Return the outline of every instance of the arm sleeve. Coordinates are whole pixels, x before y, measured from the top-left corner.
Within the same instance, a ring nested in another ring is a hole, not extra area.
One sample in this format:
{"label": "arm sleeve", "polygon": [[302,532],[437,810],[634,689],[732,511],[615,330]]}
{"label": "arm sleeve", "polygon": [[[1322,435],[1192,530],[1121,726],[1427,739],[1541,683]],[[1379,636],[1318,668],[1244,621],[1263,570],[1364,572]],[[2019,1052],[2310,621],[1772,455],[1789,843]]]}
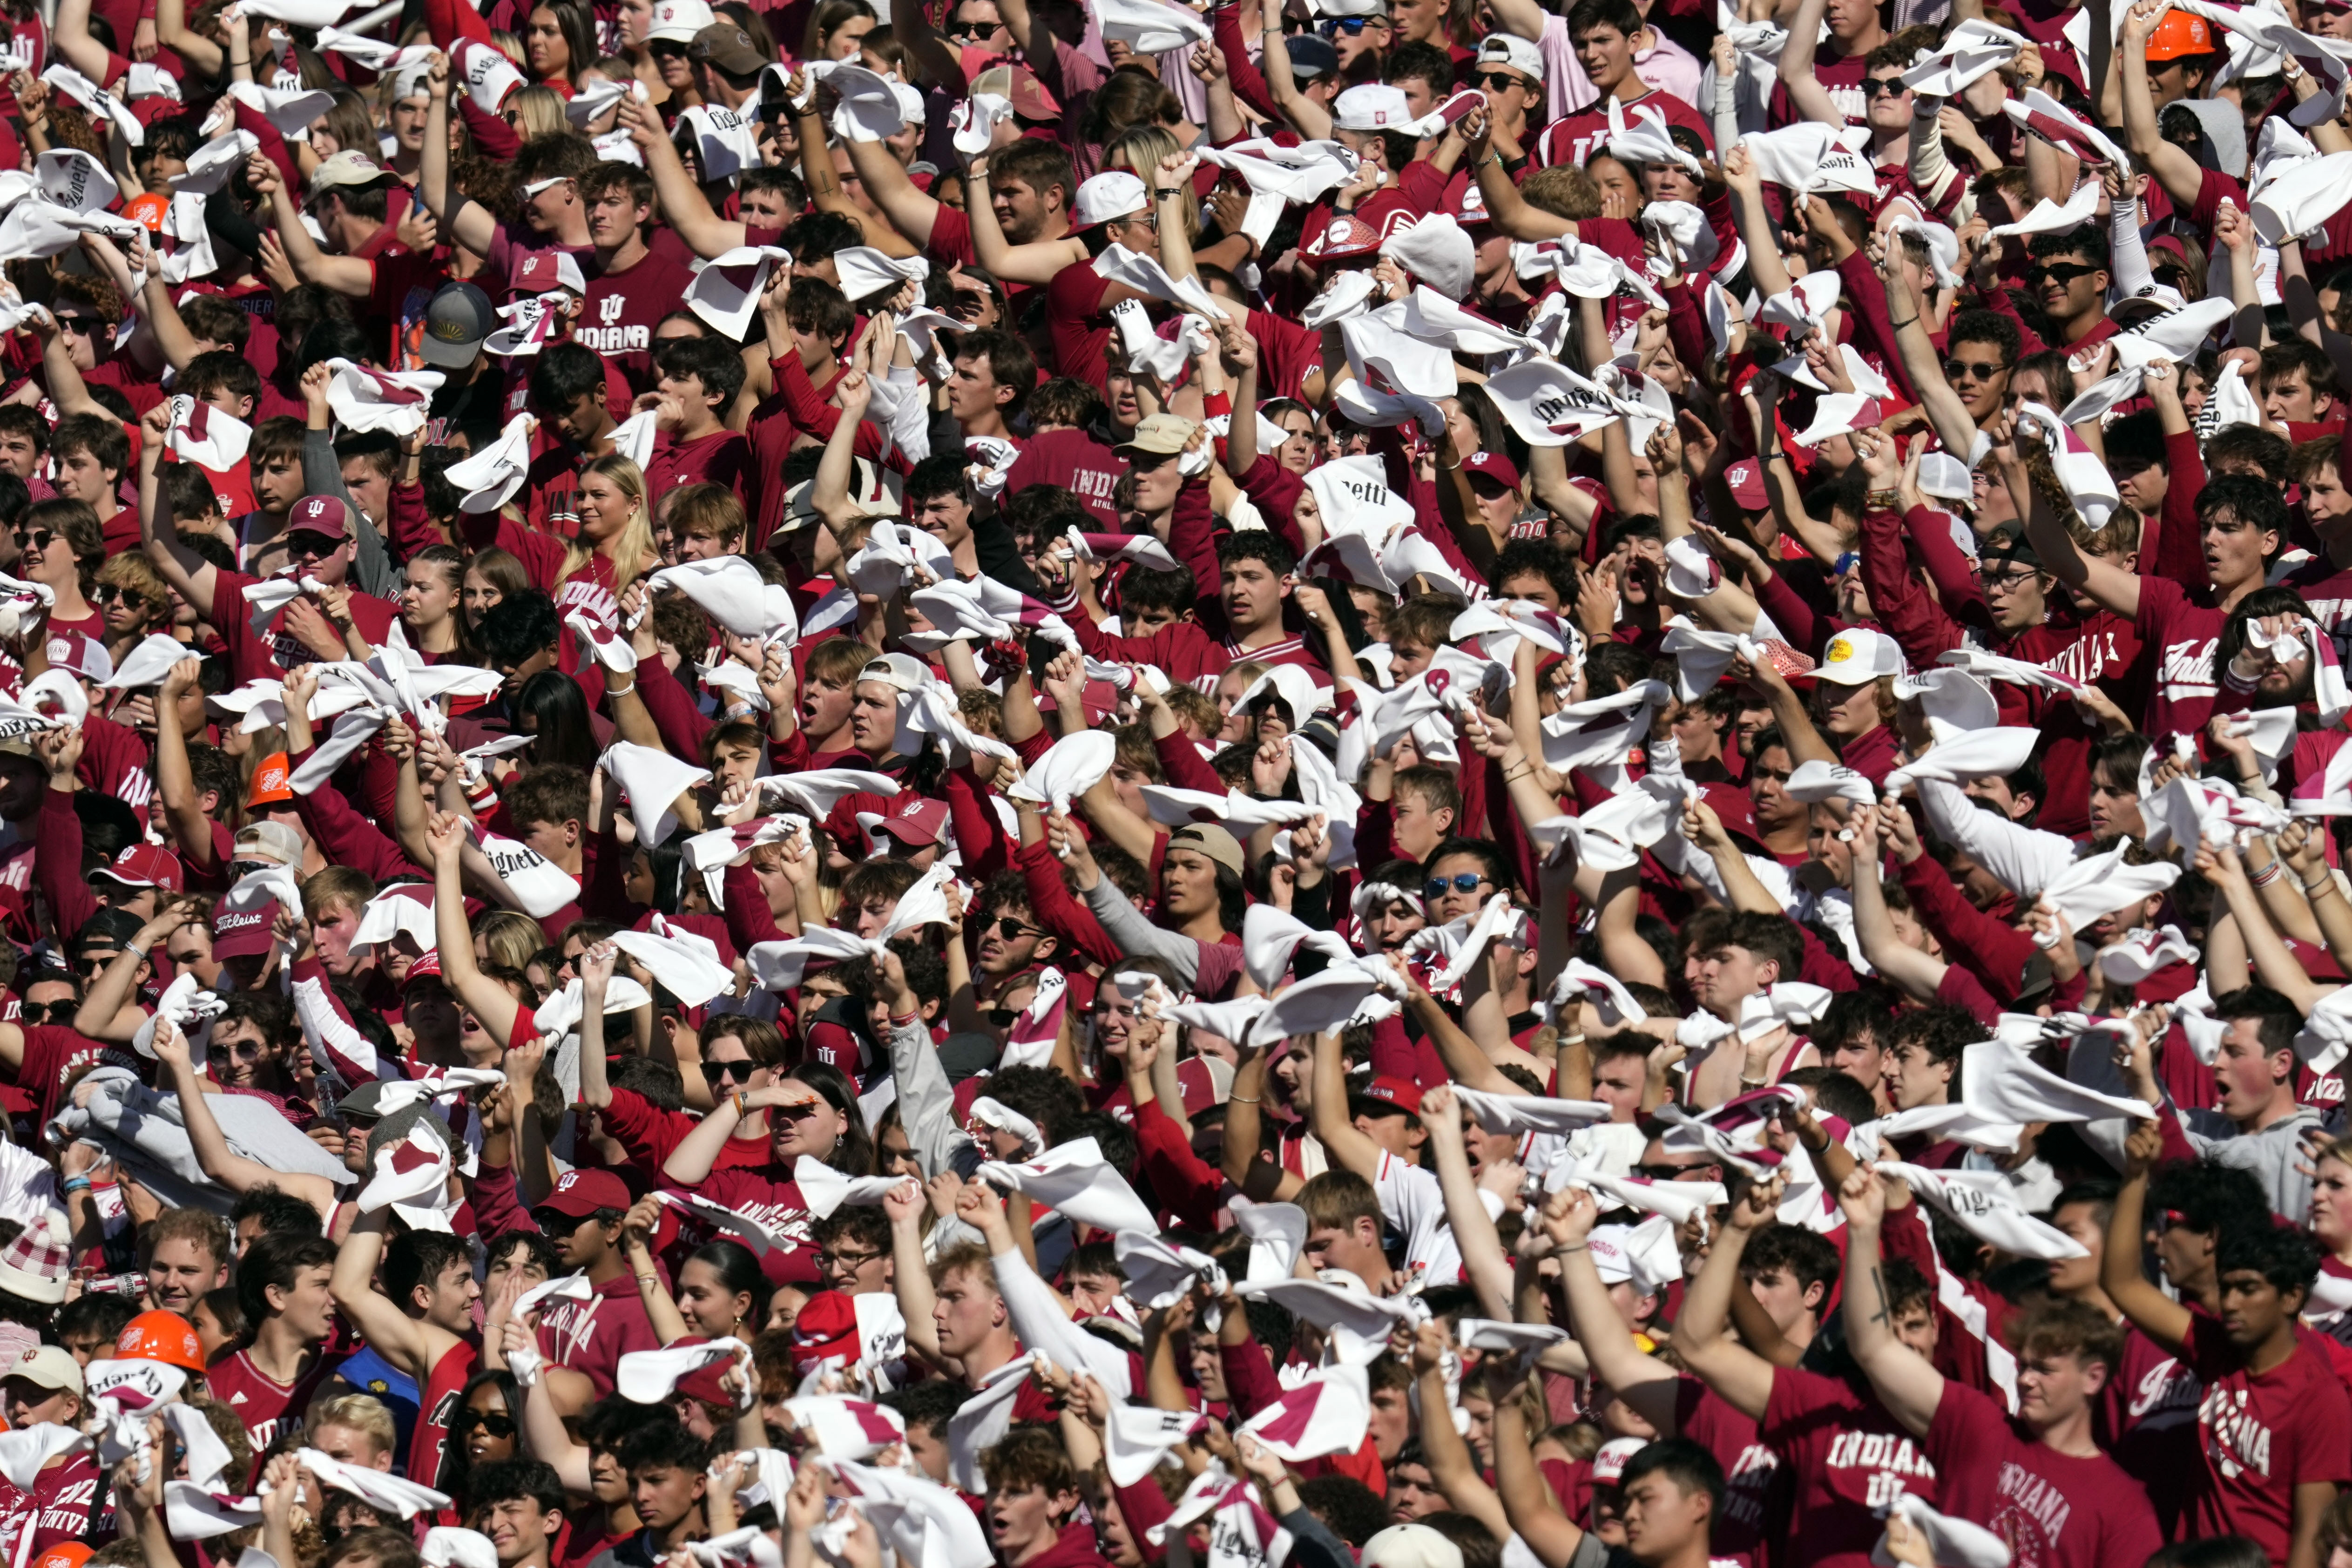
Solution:
{"label": "arm sleeve", "polygon": [[1862,346],[1874,350],[1885,366],[1889,380],[1906,401],[1916,404],[1920,396],[1899,352],[1883,283],[1871,266],[1866,256],[1858,251],[1839,263],[1837,268],[1859,312],[1857,337],[1862,340]]}
{"label": "arm sleeve", "polygon": [[1190,567],[1204,601],[1216,602],[1221,589],[1222,573],[1216,552],[1213,522],[1206,483],[1197,480],[1185,480],[1181,488],[1172,512],[1169,546],[1178,560]]}
{"label": "arm sleeve", "polygon": [[1284,1393],[1263,1345],[1253,1337],[1237,1345],[1218,1345],[1219,1354],[1227,1386],[1229,1405],[1235,1410],[1253,1411],[1263,1409],[1279,1400]]}
{"label": "arm sleeve", "polygon": [[493,1237],[509,1231],[539,1232],[540,1228],[521,1197],[518,1180],[512,1168],[482,1163],[476,1177],[463,1179],[465,1190],[481,1235]]}
{"label": "arm sleeve", "polygon": [[1220,6],[1212,11],[1216,47],[1222,51],[1226,62],[1230,80],[1235,98],[1269,121],[1279,121],[1283,117],[1275,103],[1259,66],[1251,56],[1241,29],[1238,6]]}
{"label": "arm sleeve", "polygon": [[84,838],[72,795],[43,786],[34,860],[37,886],[49,906],[60,939],[68,939],[100,910],[98,902],[82,874],[81,864]]}
{"label": "arm sleeve", "polygon": [[985,513],[975,513],[971,521],[975,555],[983,576],[1017,589],[1026,596],[1043,601],[1049,592],[1020,553],[1011,527],[1001,510],[992,509]]}
{"label": "arm sleeve", "polygon": [[[296,807],[323,856],[331,862],[361,869],[380,882],[394,876],[417,877],[424,875],[379,827],[354,810],[341,790],[329,782],[295,799]],[[313,747],[289,758],[289,770],[308,759]]]}
{"label": "arm sleeve", "polygon": [[2174,581],[2190,592],[2210,585],[2200,542],[2196,510],[2197,497],[2205,487],[2206,475],[2198,441],[2192,431],[2165,437],[2168,484],[2155,549],[2142,548],[2143,571]]}
{"label": "arm sleeve", "polygon": [[1713,347],[1705,325],[1699,294],[1685,280],[1661,291],[1668,305],[1667,332],[1677,357],[1685,364],[1699,364]]}
{"label": "arm sleeve", "polygon": [[1123,1401],[1133,1393],[1129,1355],[1073,1322],[1054,1290],[1043,1281],[1017,1248],[992,1258],[998,1286],[1016,1335],[1025,1349],[1043,1352],[1065,1370],[1087,1373],[1096,1377],[1114,1397]]}
{"label": "arm sleeve", "polygon": [[910,1148],[929,1173],[936,1175],[949,1169],[958,1134],[953,1113],[952,1091],[926,1027],[919,1021],[890,1031],[887,1048],[898,1089],[901,1124],[908,1133]]}
{"label": "arm sleeve", "polygon": [[2013,1003],[2020,992],[2024,967],[2036,952],[2031,939],[1978,910],[1961,896],[1941,867],[1925,854],[1916,861],[1900,868],[1900,879],[1913,900],[1916,913],[1937,933],[1947,952],[1969,969],[1999,1002]]}
{"label": "arm sleeve", "polygon": [[293,998],[297,1016],[314,1060],[351,1087],[379,1079],[396,1080],[404,1076],[396,1061],[385,1062],[372,1044],[355,1026],[327,980],[325,973],[314,957],[295,965]]}
{"label": "arm sleeve", "polygon": [[1757,588],[1756,595],[1760,608],[1790,637],[1792,645],[1818,661],[1834,627],[1830,618],[1817,614],[1811,605],[1790,587],[1777,568]]}
{"label": "arm sleeve", "polygon": [[412,558],[421,550],[443,542],[432,525],[425,503],[421,484],[394,484],[391,492],[390,516],[387,521],[391,534],[390,545],[403,562]]}
{"label": "arm sleeve", "polygon": [[1923,99],[1916,101],[1908,137],[1908,171],[1912,184],[1931,213],[1941,208],[1960,172],[1943,146],[1937,112],[1942,105]]}
{"label": "arm sleeve", "polygon": [[1929,828],[1940,838],[1963,850],[2021,899],[2031,899],[2074,859],[2074,843],[2062,836],[2035,830],[1983,809],[1959,787],[1939,780],[1921,779],[1916,784]]}
{"label": "arm sleeve", "polygon": [[691,660],[682,659],[677,671],[666,668],[659,660],[639,663],[637,691],[671,753],[681,758],[699,757],[704,738],[712,727],[710,719],[700,711],[685,685],[683,671],[690,667]]}
{"label": "arm sleeve", "polygon": [[1137,1108],[1134,1124],[1140,1170],[1160,1206],[1186,1225],[1214,1231],[1216,1212],[1222,1204],[1227,1185],[1221,1173],[1200,1160],[1176,1123],[1155,1100]]}
{"label": "arm sleeve", "polygon": [[2149,266],[2138,220],[2139,205],[2136,199],[2114,207],[2111,216],[2111,252],[2114,294],[2117,297],[2138,297],[2155,287],[2156,280]]}
{"label": "arm sleeve", "polygon": [[1948,516],[1923,507],[1908,510],[1904,518],[1906,531],[1928,573],[1941,608],[1951,617],[1980,630],[1990,631],[1995,624],[1976,577],[1974,563],[1961,549],[1952,533]]}
{"label": "arm sleeve", "polygon": [[1914,669],[1933,667],[1937,656],[1961,644],[1961,631],[1911,577],[1905,557],[1898,521],[1893,511],[1873,509],[1865,514],[1860,539],[1861,567],[1871,605],[1890,635],[1894,636]]}
{"label": "arm sleeve", "polygon": [[1098,963],[1107,965],[1118,963],[1127,954],[1087,909],[1076,902],[1063,880],[1059,863],[1045,842],[1023,846],[1018,857],[1033,911],[1040,926],[1050,931],[1070,948]]}
{"label": "arm sleeve", "polygon": [[663,1112],[634,1090],[617,1087],[610,1090],[610,1102],[600,1114],[600,1123],[625,1152],[631,1164],[658,1184],[662,1179],[662,1165],[691,1128],[692,1121],[682,1113]]}
{"label": "arm sleeve", "polygon": [[1270,458],[1262,454],[1240,480],[1241,488],[1258,510],[1266,525],[1283,538],[1297,557],[1307,553],[1295,514],[1298,497],[1305,491],[1304,480]]}
{"label": "arm sleeve", "polygon": [[2018,326],[2021,335],[2020,357],[2043,352],[2048,346],[2019,313],[2006,288],[1998,286],[1976,290],[1976,297],[1979,306],[2007,317]]}
{"label": "arm sleeve", "polygon": [[1278,1522],[1293,1537],[1289,1561],[1302,1568],[1355,1568],[1356,1556],[1309,1511],[1303,1507],[1281,1517]]}
{"label": "arm sleeve", "polygon": [[301,457],[305,494],[341,500],[352,516],[357,516],[358,509],[341,476],[340,466],[329,432],[306,430]]}
{"label": "arm sleeve", "polygon": [[1089,909],[1125,956],[1152,956],[1169,963],[1183,991],[1195,989],[1200,969],[1200,944],[1196,940],[1154,926],[1108,878],[1098,878],[1095,887],[1084,893]]}
{"label": "arm sleeve", "polygon": [[950,770],[942,776],[943,792],[949,807],[956,842],[965,857],[961,875],[977,887],[1010,864],[1011,847],[994,811],[972,779],[969,765]]}
{"label": "arm sleeve", "polygon": [[1200,754],[1194,743],[1181,731],[1171,735],[1155,738],[1153,743],[1168,784],[1172,787],[1203,791],[1222,796],[1227,790],[1223,781]]}
{"label": "arm sleeve", "polygon": [[788,940],[785,932],[777,926],[755,872],[748,863],[727,868],[724,873],[725,919],[730,939],[739,952],[747,952],[758,943]]}

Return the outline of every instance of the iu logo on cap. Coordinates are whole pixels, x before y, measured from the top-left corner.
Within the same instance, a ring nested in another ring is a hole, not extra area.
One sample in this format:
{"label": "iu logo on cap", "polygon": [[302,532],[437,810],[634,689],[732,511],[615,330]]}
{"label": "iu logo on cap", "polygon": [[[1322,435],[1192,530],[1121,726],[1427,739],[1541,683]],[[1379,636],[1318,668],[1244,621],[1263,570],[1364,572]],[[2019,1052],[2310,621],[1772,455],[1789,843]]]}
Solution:
{"label": "iu logo on cap", "polygon": [[307,515],[314,519],[322,515],[327,502],[322,499],[313,499],[307,505]]}
{"label": "iu logo on cap", "polygon": [[564,1174],[558,1182],[554,1190],[559,1191],[567,1190],[577,1184],[579,1175],[575,1171]]}

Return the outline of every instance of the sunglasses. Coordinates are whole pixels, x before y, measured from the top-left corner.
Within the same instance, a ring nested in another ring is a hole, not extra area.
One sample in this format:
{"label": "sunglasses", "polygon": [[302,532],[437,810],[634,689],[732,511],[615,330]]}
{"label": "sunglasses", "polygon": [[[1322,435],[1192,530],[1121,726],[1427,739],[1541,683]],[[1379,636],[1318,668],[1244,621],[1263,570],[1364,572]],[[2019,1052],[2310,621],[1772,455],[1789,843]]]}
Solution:
{"label": "sunglasses", "polygon": [[1004,29],[1004,24],[1000,21],[995,23],[977,22],[959,22],[947,28],[944,35],[949,40],[961,42],[983,40]]}
{"label": "sunglasses", "polygon": [[688,52],[688,46],[667,38],[648,41],[647,47],[650,53],[658,58],[684,58]]}
{"label": "sunglasses", "polygon": [[1488,91],[1498,91],[1527,85],[1522,79],[1508,72],[1499,71],[1486,71],[1473,74],[1468,79],[1468,84]]}
{"label": "sunglasses", "polygon": [[1888,79],[1866,79],[1862,85],[1866,100],[1883,96],[1898,97],[1911,90],[1899,77]]}
{"label": "sunglasses", "polygon": [[340,538],[322,534],[303,532],[289,534],[288,546],[289,555],[298,559],[316,559],[332,554],[344,542]]}
{"label": "sunglasses", "polygon": [[1443,897],[1450,886],[1453,890],[1464,893],[1472,892],[1488,879],[1483,873],[1457,873],[1450,879],[1432,878],[1424,885],[1424,897],[1433,900]]}
{"label": "sunglasses", "polygon": [[450,1427],[453,1432],[463,1434],[478,1427],[492,1437],[509,1438],[516,1435],[518,1428],[515,1420],[509,1415],[478,1412],[469,1408],[461,1410],[451,1419]]}
{"label": "sunglasses", "polygon": [[999,918],[994,923],[995,933],[1006,941],[1017,940],[1024,935],[1044,935],[1042,929],[1028,925],[1014,918],[1007,916]]}
{"label": "sunglasses", "polygon": [[14,539],[19,548],[46,551],[58,537],[54,531],[45,528],[29,531],[19,530],[14,531]]}
{"label": "sunglasses", "polygon": [[87,596],[94,605],[108,605],[121,602],[141,606],[148,603],[145,597],[116,585],[102,584],[92,589]]}
{"label": "sunglasses", "polygon": [[100,973],[117,959],[122,955],[121,949],[114,951],[85,952],[77,956],[77,966],[79,971],[92,974]]}
{"label": "sunglasses", "polygon": [[1948,380],[1955,382],[1969,379],[1989,382],[1995,377],[2007,372],[2011,367],[2000,363],[1973,362],[1953,359],[1945,362],[1943,369]]}
{"label": "sunglasses", "polygon": [[1321,34],[1328,38],[1341,35],[1355,37],[1360,35],[1367,26],[1374,23],[1386,24],[1385,17],[1354,16],[1325,20],[1320,26]]}
{"label": "sunglasses", "polygon": [[1654,1182],[1668,1182],[1678,1181],[1707,1167],[1703,1163],[1681,1164],[1656,1163],[1637,1165],[1634,1169],[1636,1174]]}
{"label": "sunglasses", "polygon": [[726,1081],[746,1081],[759,1070],[759,1064],[748,1058],[739,1060],[722,1061],[705,1060],[699,1065],[707,1081],[714,1087]]}
{"label": "sunglasses", "polygon": [[60,1026],[70,1025],[79,1009],[79,1003],[72,999],[64,999],[47,1004],[24,1003],[21,1009],[21,1023],[37,1026],[45,1022]]}
{"label": "sunglasses", "polygon": [[241,1040],[226,1044],[215,1042],[208,1046],[206,1054],[209,1058],[228,1058],[233,1055],[236,1059],[249,1062],[257,1061],[261,1053],[260,1042],[251,1040]]}
{"label": "sunglasses", "polygon": [[1860,558],[1858,552],[1848,551],[1838,555],[1833,566],[1833,575],[1841,577],[1859,567]]}
{"label": "sunglasses", "polygon": [[2035,267],[2029,269],[2027,277],[2029,282],[2037,286],[2046,282],[2053,282],[2063,285],[2103,269],[2087,264],[2053,263]]}
{"label": "sunglasses", "polygon": [[92,336],[99,323],[98,319],[83,315],[56,316],[56,322],[61,332],[68,332],[79,336]]}

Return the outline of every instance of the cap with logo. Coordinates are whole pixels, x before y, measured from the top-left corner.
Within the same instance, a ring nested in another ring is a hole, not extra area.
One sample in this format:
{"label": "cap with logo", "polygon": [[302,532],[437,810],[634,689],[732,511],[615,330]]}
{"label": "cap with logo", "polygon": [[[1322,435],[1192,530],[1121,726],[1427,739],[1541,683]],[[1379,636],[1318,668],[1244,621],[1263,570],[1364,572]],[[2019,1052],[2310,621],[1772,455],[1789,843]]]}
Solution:
{"label": "cap with logo", "polygon": [[550,1211],[573,1220],[584,1219],[602,1210],[628,1211],[634,1201],[621,1177],[608,1171],[577,1169],[566,1173],[540,1204],[535,1206],[535,1211]]}
{"label": "cap with logo", "polygon": [[796,1317],[792,1331],[792,1356],[795,1369],[804,1373],[824,1358],[839,1357],[847,1364],[860,1360],[862,1349],[854,1304],[846,1292],[829,1289],[812,1298]]}
{"label": "cap with logo", "polygon": [[437,289],[427,303],[423,331],[418,341],[418,353],[429,365],[446,369],[465,369],[472,364],[484,342],[499,322],[488,296],[478,285],[455,279]]}
{"label": "cap with logo", "polygon": [[352,521],[349,506],[341,499],[327,496],[307,496],[298,500],[288,515],[284,531],[289,534],[306,533],[342,540],[352,538]]}
{"label": "cap with logo", "polygon": [[1114,448],[1115,454],[1123,458],[1137,454],[1163,457],[1181,453],[1200,427],[1194,421],[1174,414],[1155,412],[1139,422],[1129,438]]}
{"label": "cap with logo", "polygon": [[724,72],[739,76],[755,76],[771,61],[761,53],[749,33],[731,22],[719,21],[706,26],[696,35],[688,49],[689,59],[709,64]]}
{"label": "cap with logo", "polygon": [[1811,673],[1815,679],[1847,685],[1863,685],[1884,676],[1902,675],[1908,667],[1898,644],[1888,635],[1865,627],[1851,627],[1838,633],[1828,644],[1819,665]]}
{"label": "cap with logo", "polygon": [[1761,510],[1769,507],[1769,500],[1760,464],[1752,458],[1738,459],[1725,469],[1725,479],[1734,500],[1744,510]]}
{"label": "cap with logo", "polygon": [[185,889],[184,870],[177,855],[160,846],[140,843],[126,847],[112,864],[90,872],[90,879],[106,879],[131,888],[160,888],[175,893]]}
{"label": "cap with logo", "polygon": [[28,1348],[0,1374],[0,1380],[22,1380],[49,1390],[80,1394],[84,1390],[81,1366],[72,1353],[57,1345],[40,1345]]}
{"label": "cap with logo", "polygon": [[876,826],[878,831],[888,835],[911,849],[942,844],[949,821],[949,806],[945,801],[909,794]]}
{"label": "cap with logo", "polygon": [[1378,82],[1359,84],[1339,94],[1332,104],[1336,129],[1364,132],[1402,129],[1414,121],[1405,93],[1398,87]]}
{"label": "cap with logo", "polygon": [[1376,218],[1363,208],[1353,214],[1336,214],[1304,244],[1303,252],[1313,260],[1330,261],[1371,255],[1398,229],[1410,215],[1402,205],[1391,205]]}
{"label": "cap with logo", "polygon": [[1517,490],[1521,481],[1521,476],[1516,466],[1507,455],[1500,452],[1482,450],[1465,459],[1462,466],[1473,479],[1484,479],[1500,485],[1508,490]]}
{"label": "cap with logo", "polygon": [[667,41],[690,46],[701,32],[714,24],[717,16],[706,0],[658,0],[652,9],[652,25],[646,35],[648,41]]}
{"label": "cap with logo", "polygon": [[61,1541],[52,1544],[33,1560],[31,1568],[83,1568],[94,1553],[93,1548],[84,1541]]}
{"label": "cap with logo", "polygon": [[169,1310],[152,1310],[135,1316],[118,1337],[114,1352],[118,1359],[147,1359],[201,1373],[205,1370],[202,1342],[190,1321]]}
{"label": "cap with logo", "polygon": [[1071,224],[1073,230],[1081,230],[1143,211],[1147,208],[1148,194],[1142,179],[1128,170],[1112,170],[1096,174],[1080,184],[1073,203]]}
{"label": "cap with logo", "polygon": [[1375,1114],[1398,1113],[1420,1116],[1422,1089],[1414,1080],[1392,1075],[1378,1075],[1361,1089],[1351,1091],[1350,1100],[1359,1110]]}
{"label": "cap with logo", "polygon": [[293,800],[293,795],[289,784],[289,759],[287,753],[278,752],[263,758],[251,775],[246,806],[248,811]]}
{"label": "cap with logo", "polygon": [[65,668],[92,682],[105,682],[114,674],[113,661],[103,644],[81,633],[58,631],[48,637],[47,645],[47,657],[51,668]]}
{"label": "cap with logo", "polygon": [[516,295],[534,295],[563,289],[585,296],[586,283],[578,260],[568,251],[549,249],[530,252],[514,270],[509,279],[509,293]]}
{"label": "cap with logo", "polygon": [[2147,43],[2147,58],[2151,64],[2193,56],[2218,53],[2219,49],[2210,25],[2205,18],[2177,9],[2166,13]]}

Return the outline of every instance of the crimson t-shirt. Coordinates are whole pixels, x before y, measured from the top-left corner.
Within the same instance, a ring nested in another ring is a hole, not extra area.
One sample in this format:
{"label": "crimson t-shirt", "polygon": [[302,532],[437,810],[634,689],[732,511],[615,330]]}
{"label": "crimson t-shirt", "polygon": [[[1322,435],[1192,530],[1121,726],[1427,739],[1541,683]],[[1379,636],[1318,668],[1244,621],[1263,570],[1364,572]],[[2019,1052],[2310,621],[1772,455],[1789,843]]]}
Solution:
{"label": "crimson t-shirt", "polygon": [[1092,260],[1076,262],[1057,271],[1047,286],[1047,314],[1053,340],[1057,374],[1077,379],[1101,392],[1107,390],[1107,350],[1112,339],[1112,324],[1102,302],[1109,283],[1095,271]]}
{"label": "crimson t-shirt", "polygon": [[655,391],[656,378],[652,361],[652,331],[661,319],[679,309],[694,275],[690,268],[660,253],[651,252],[625,269],[601,272],[591,279],[572,339],[599,353],[618,368],[634,393]]}
{"label": "crimson t-shirt", "polygon": [[2142,640],[2141,658],[2153,660],[2144,729],[2162,748],[2168,734],[2199,734],[2211,715],[2217,693],[2215,658],[2219,637],[2227,617],[2221,610],[2192,602],[2187,590],[2172,579],[2142,574],[2136,628]]}
{"label": "crimson t-shirt", "polygon": [[2262,1374],[2250,1372],[2217,1319],[2197,1314],[2182,1358],[2203,1381],[2205,1392],[2197,1415],[2202,1475],[2185,1522],[2189,1537],[2237,1534],[2254,1540],[2273,1563],[2285,1563],[2294,1536],[2293,1489],[2303,1482],[2352,1483],[2352,1397],[2323,1357],[2304,1342],[2282,1363]]}
{"label": "crimson t-shirt", "polygon": [[588,1377],[598,1399],[613,1393],[618,1361],[625,1353],[661,1349],[661,1340],[649,1321],[635,1277],[625,1271],[597,1288],[585,1303],[555,1297],[543,1306],[537,1331],[538,1349],[551,1364],[569,1368]]}
{"label": "crimson t-shirt", "polygon": [[1008,471],[1005,489],[1008,498],[1030,485],[1042,483],[1070,491],[1104,527],[1117,531],[1121,526],[1111,491],[1127,465],[1084,430],[1061,427],[1032,436]]}
{"label": "crimson t-shirt", "polygon": [[1758,1436],[1780,1453],[1793,1477],[1795,1549],[1792,1560],[1812,1568],[1865,1568],[1884,1530],[1884,1512],[1895,1497],[1909,1493],[1936,1507],[1942,1501],[1936,1468],[1912,1438],[1871,1394],[1843,1380],[1794,1368],[1777,1367]]}
{"label": "crimson t-shirt", "polygon": [[1685,1374],[1678,1377],[1677,1427],[1680,1435],[1706,1447],[1722,1468],[1727,1482],[1711,1542],[1711,1558],[1753,1565],[1764,1557],[1764,1546],[1787,1519],[1790,1474],[1772,1447],[1759,1438],[1759,1423],[1745,1415],[1699,1379]]}
{"label": "crimson t-shirt", "polygon": [[302,1422],[315,1390],[346,1358],[339,1353],[322,1352],[292,1384],[282,1384],[269,1378],[252,1363],[249,1350],[240,1350],[211,1365],[205,1373],[210,1396],[234,1409],[247,1433],[257,1474],[271,1444],[283,1432]]}
{"label": "crimson t-shirt", "polygon": [[2105,1453],[2084,1458],[2066,1455],[2031,1438],[1989,1395],[1948,1380],[1924,1442],[1940,1479],[1942,1511],[1987,1526],[2011,1544],[2012,1568],[2105,1568],[2110,1564],[2144,1563],[2163,1543],[2153,1510],[2138,1484]]}
{"label": "crimson t-shirt", "polygon": [[79,1542],[89,1536],[100,1473],[92,1455],[86,1449],[73,1452],[38,1472],[29,1493],[20,1491],[11,1483],[0,1479],[0,1540],[27,1562],[35,1561],[50,1548],[68,1542]]}

